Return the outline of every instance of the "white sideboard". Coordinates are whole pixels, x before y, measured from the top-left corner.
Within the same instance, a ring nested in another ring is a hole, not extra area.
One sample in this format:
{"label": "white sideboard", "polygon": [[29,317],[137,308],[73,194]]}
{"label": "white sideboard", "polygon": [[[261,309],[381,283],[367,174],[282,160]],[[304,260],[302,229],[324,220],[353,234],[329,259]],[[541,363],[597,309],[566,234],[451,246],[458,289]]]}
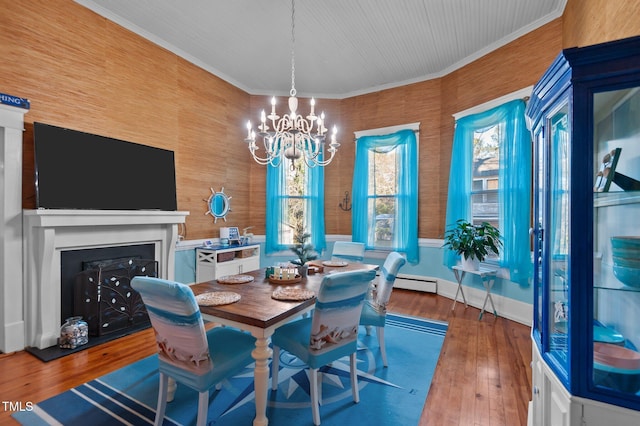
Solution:
{"label": "white sideboard", "polygon": [[238,274],[255,270],[260,269],[260,247],[258,243],[254,245],[248,245],[225,247],[220,246],[196,248],[196,282],[202,282],[217,279],[223,276]]}

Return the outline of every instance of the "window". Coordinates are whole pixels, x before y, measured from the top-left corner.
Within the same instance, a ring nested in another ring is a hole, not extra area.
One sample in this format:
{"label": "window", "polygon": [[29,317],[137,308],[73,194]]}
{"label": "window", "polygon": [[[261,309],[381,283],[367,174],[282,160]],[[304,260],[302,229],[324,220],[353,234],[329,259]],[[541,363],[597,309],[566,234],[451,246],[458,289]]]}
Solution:
{"label": "window", "polygon": [[501,125],[496,125],[488,128],[474,131],[473,140],[471,203],[471,211],[472,223],[477,224],[488,222],[499,228],[499,207],[498,200],[500,155],[499,150],[499,142],[502,138]]}
{"label": "window", "polygon": [[367,196],[368,210],[374,218],[374,226],[369,228],[368,245],[376,249],[390,249],[393,241],[396,206],[398,195],[397,185],[398,159],[396,155],[397,149],[388,150],[382,149],[369,151],[368,192]]}
{"label": "window", "polygon": [[[454,135],[449,182],[445,230],[449,229],[459,219],[470,220],[475,223],[489,222],[501,230],[503,245],[499,258],[494,258],[501,266],[509,270],[511,281],[526,285],[530,277],[531,269],[529,240],[532,160],[531,143],[524,116],[525,100],[516,99],[479,113],[467,115],[457,120]],[[459,258],[454,251],[444,250],[444,264],[449,267],[455,265]]]}
{"label": "window", "polygon": [[417,139],[413,129],[405,129],[380,136],[370,135],[360,136],[356,133],[356,157],[353,181],[352,236],[354,241],[364,242],[367,249],[372,250],[400,251],[406,254],[408,261],[415,263],[418,259],[417,227],[418,185],[418,154]]}
{"label": "window", "polygon": [[277,167],[267,165],[267,200],[265,253],[272,253],[289,249],[293,242],[294,227],[302,222],[303,228],[311,234],[310,242],[319,253],[326,248],[324,220],[324,172],[323,167],[308,167],[304,161],[295,161],[291,167],[287,164],[282,164]]}

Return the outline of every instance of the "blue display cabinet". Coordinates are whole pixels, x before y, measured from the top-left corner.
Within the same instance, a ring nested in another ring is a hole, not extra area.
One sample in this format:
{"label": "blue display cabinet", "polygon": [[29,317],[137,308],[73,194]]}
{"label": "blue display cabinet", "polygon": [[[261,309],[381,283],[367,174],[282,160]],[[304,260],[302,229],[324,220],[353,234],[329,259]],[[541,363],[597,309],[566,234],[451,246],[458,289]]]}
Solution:
{"label": "blue display cabinet", "polygon": [[534,152],[534,203],[532,241],[534,268],[534,304],[531,420],[533,425],[640,425],[640,257],[640,36],[607,43],[562,51],[534,88],[526,113],[532,133]]}

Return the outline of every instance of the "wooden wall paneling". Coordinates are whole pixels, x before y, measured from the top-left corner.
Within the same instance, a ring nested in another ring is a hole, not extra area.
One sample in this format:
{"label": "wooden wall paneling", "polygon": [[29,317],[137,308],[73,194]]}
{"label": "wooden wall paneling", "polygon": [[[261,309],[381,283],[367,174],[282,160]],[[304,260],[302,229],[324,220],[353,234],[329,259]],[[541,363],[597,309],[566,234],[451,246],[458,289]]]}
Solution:
{"label": "wooden wall paneling", "polygon": [[403,96],[406,100],[404,114],[406,122],[420,122],[419,142],[419,217],[418,236],[436,235],[443,216],[443,207],[437,195],[441,189],[441,174],[439,170],[440,154],[440,144],[441,86],[441,78],[405,86]]}
{"label": "wooden wall paneling", "polygon": [[441,217],[437,232],[430,238],[443,238],[445,230],[452,224],[446,223],[446,210],[451,161],[453,140],[455,121],[452,116],[452,112],[457,110],[459,92],[458,78],[457,74],[453,73],[442,78],[441,91],[442,95],[441,100],[440,131],[439,149],[440,155],[438,166],[440,186],[440,191],[437,195],[438,201],[441,206]]}
{"label": "wooden wall paneling", "polygon": [[640,35],[640,20],[636,18],[640,15],[640,3],[636,0],[619,0],[615,1],[599,0],[568,0],[563,16],[564,25],[563,30],[563,48],[584,46]]}
{"label": "wooden wall paneling", "polygon": [[107,92],[104,97],[105,107],[106,129],[98,130],[92,124],[86,131],[105,135],[128,141],[175,151],[177,147],[179,98],[176,84],[177,80],[177,60],[175,55],[124,28],[106,21],[106,47],[103,53],[105,59],[104,68],[104,79],[100,84]]}
{"label": "wooden wall paneling", "polygon": [[[186,61],[181,61],[180,74],[180,96],[185,101],[180,103],[178,162],[181,173],[177,178],[179,189],[179,209],[190,210],[191,214],[187,219],[187,239],[215,238],[219,236],[219,228],[223,226],[237,226],[241,228],[249,221],[248,215],[250,200],[248,188],[249,177],[246,166],[239,158],[243,148],[238,119],[247,110],[249,95]],[[220,219],[215,223],[213,216],[205,214],[209,207],[205,201],[211,194],[211,188],[217,192],[223,190],[231,198],[231,208],[226,221]]]}
{"label": "wooden wall paneling", "polygon": [[18,7],[12,3],[2,7],[4,25],[0,26],[0,47],[3,59],[0,63],[0,80],[3,84],[2,92],[27,98],[31,101],[31,108],[25,116],[25,132],[23,136],[23,208],[35,208],[35,200],[33,144],[33,121],[40,121],[82,130],[87,129],[87,123],[98,122],[100,128],[104,128],[105,105],[103,100],[108,91],[100,84],[104,79],[104,64],[105,36],[103,21],[84,9],[75,14],[64,14],[57,5],[45,1],[23,2]]}

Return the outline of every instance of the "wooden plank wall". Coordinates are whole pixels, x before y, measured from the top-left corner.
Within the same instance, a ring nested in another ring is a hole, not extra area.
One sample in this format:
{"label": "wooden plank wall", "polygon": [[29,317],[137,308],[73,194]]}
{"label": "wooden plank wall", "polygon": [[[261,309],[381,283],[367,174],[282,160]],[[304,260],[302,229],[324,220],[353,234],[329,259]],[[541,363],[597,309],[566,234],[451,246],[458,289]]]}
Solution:
{"label": "wooden plank wall", "polygon": [[[226,224],[220,221],[214,225],[204,200],[210,195],[210,186],[218,191],[224,186],[225,192],[233,196],[231,220],[241,225],[249,222],[250,200],[249,156],[243,142],[243,123],[250,104],[248,94],[168,51],[111,22],[70,0],[47,0],[21,1],[0,0],[3,24],[0,28],[0,92],[30,98],[32,109],[25,115],[23,191],[23,208],[35,207],[33,152],[33,122],[37,121],[176,151],[178,209],[192,212],[187,220],[187,238],[204,238],[218,235],[217,228]],[[96,158],[96,173],[117,173],[117,165],[102,164]]]}
{"label": "wooden plank wall", "polygon": [[620,39],[640,35],[640,3],[636,0],[568,0],[563,16],[563,48],[580,47]]}
{"label": "wooden plank wall", "polygon": [[[70,0],[0,0],[3,24],[0,28],[0,92],[31,99],[31,110],[25,115],[23,193],[23,208],[35,207],[33,152],[33,122],[38,121],[176,151],[177,167],[178,209],[192,212],[187,220],[187,239],[217,237],[220,226],[254,226],[253,233],[263,234],[265,226],[265,168],[252,162],[244,141],[246,120],[257,116],[270,103],[267,97],[250,95]],[[331,234],[351,234],[351,216],[337,207],[351,187],[354,158],[354,131],[421,121],[420,144],[420,209],[419,238],[439,238],[443,233],[453,125],[452,114],[535,83],[563,46],[590,44],[640,33],[637,1],[569,0],[564,16],[442,78],[340,100],[319,99],[317,108],[327,113],[328,123],[339,127],[340,149],[334,162],[326,168],[326,233]],[[204,201],[210,194],[210,187],[217,191],[223,187],[232,198],[228,222],[213,223]],[[117,165],[104,165],[97,163],[97,167],[117,172]],[[307,99],[300,99],[300,106],[306,109]],[[278,103],[284,108],[287,99],[281,98]]]}

